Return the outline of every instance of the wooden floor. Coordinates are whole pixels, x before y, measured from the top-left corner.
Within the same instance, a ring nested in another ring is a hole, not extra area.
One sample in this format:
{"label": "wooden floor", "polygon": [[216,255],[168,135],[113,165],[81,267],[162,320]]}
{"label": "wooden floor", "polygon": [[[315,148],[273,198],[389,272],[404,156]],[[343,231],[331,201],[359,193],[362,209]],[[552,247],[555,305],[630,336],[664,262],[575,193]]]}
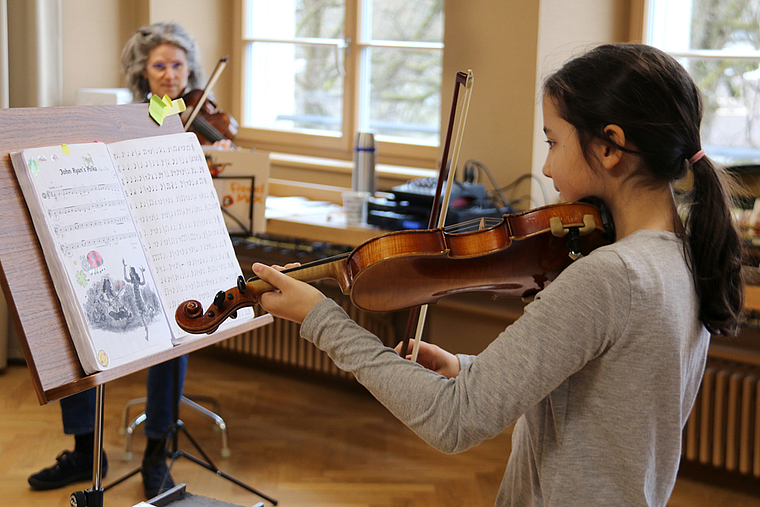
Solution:
{"label": "wooden floor", "polygon": [[[228,429],[232,455],[227,458],[220,457],[220,434],[213,431],[213,423],[184,408],[181,417],[188,429],[221,470],[278,500],[280,506],[345,507],[476,507],[493,505],[510,449],[509,431],[460,455],[444,455],[429,447],[388,413],[381,405],[358,387],[347,387],[270,372],[229,362],[204,352],[191,356],[185,392],[213,396],[219,400]],[[62,434],[58,402],[39,407],[26,366],[12,365],[0,377],[0,505],[67,507],[71,491],[92,487],[88,482],[49,492],[33,492],[25,481],[29,475],[52,463],[60,450],[73,448],[73,438]],[[145,373],[139,373],[111,383],[106,387],[105,445],[110,465],[106,486],[138,465],[145,442],[140,430],[136,436],[133,462],[124,462],[125,438],[119,431],[121,410],[126,400],[144,396]],[[180,459],[173,468],[174,480],[187,483],[189,492],[249,507],[262,499],[187,459]],[[668,507],[730,506],[735,507],[760,507],[760,497],[680,478]],[[106,507],[130,507],[144,500],[139,474],[105,492]],[[185,437],[180,439],[180,449],[197,454]]]}

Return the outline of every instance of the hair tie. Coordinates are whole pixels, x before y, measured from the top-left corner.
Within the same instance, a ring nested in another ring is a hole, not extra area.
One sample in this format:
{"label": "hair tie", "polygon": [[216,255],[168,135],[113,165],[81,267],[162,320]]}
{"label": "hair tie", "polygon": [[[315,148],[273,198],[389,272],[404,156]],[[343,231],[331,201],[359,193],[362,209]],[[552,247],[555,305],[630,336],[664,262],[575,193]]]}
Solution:
{"label": "hair tie", "polygon": [[700,149],[699,151],[695,153],[692,157],[688,159],[688,162],[692,165],[703,158],[705,155],[705,151],[704,149]]}

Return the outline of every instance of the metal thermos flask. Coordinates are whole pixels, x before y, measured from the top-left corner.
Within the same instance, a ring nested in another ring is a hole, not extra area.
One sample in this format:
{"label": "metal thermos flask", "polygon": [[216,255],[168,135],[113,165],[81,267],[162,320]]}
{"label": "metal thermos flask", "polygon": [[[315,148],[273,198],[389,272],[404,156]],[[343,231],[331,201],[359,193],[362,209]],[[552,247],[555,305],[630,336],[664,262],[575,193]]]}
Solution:
{"label": "metal thermos flask", "polygon": [[373,133],[367,132],[357,132],[355,141],[353,158],[354,164],[352,176],[352,190],[356,192],[367,192],[373,195],[376,190],[377,180],[375,169],[375,165],[376,147]]}

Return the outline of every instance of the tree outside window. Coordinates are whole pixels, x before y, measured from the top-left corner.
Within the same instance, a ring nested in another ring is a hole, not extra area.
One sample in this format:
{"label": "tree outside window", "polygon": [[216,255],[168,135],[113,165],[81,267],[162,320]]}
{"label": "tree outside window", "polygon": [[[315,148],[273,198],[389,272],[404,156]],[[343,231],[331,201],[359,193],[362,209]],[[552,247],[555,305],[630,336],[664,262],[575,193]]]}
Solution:
{"label": "tree outside window", "polygon": [[440,128],[440,99],[443,47],[443,0],[421,0],[411,3],[406,0],[248,0],[245,4],[243,45],[245,53],[242,126],[291,135],[352,139],[357,130],[371,130],[379,141],[403,144],[437,146]]}
{"label": "tree outside window", "polygon": [[702,143],[709,155],[716,160],[730,166],[760,164],[760,3],[752,1],[720,0],[651,0],[649,13],[648,42],[676,56],[688,71],[702,91],[704,100],[704,116],[702,128]]}

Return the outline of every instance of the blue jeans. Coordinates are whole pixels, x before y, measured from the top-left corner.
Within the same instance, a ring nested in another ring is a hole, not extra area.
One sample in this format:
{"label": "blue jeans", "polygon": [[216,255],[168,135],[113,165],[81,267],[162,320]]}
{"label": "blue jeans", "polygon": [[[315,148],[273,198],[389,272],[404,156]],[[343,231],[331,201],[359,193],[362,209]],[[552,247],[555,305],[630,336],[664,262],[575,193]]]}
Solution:
{"label": "blue jeans", "polygon": [[[172,404],[174,379],[174,361],[171,360],[149,368],[147,382],[147,398],[145,410],[146,418],[144,425],[144,432],[147,437],[153,439],[163,438],[173,420]],[[96,394],[93,388],[60,400],[64,433],[70,435],[82,435],[94,432],[95,408]],[[178,357],[180,384],[178,394],[182,394],[187,365],[188,355]]]}

